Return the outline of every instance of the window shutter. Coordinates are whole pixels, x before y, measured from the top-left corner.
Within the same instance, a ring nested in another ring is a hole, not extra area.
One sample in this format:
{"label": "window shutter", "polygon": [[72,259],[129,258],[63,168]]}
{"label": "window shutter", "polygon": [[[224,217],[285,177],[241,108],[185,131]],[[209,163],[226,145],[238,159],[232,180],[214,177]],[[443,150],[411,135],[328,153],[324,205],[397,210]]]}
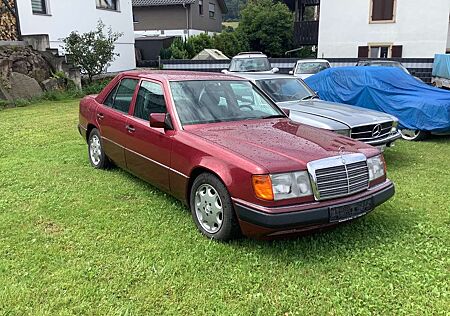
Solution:
{"label": "window shutter", "polygon": [[358,49],[358,58],[368,58],[369,52],[369,47],[367,46],[359,46]]}
{"label": "window shutter", "polygon": [[393,20],[394,16],[394,4],[395,0],[372,0],[372,13],[371,11],[372,20],[375,21]]}
{"label": "window shutter", "polygon": [[402,45],[398,45],[396,46],[392,46],[392,58],[401,58],[402,56],[402,51],[403,47]]}

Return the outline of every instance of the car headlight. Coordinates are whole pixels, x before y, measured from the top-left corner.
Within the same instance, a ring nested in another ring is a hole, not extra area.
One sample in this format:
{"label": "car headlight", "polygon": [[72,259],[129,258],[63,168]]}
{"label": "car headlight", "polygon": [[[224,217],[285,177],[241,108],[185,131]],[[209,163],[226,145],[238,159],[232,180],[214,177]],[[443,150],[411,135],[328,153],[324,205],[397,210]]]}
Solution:
{"label": "car headlight", "polygon": [[369,181],[372,181],[384,176],[385,174],[385,164],[384,159],[382,155],[380,155],[367,159],[367,163],[369,171]]}
{"label": "car headlight", "polygon": [[253,176],[253,187],[257,197],[266,200],[276,200],[274,201],[302,197],[312,195],[312,191],[309,176],[306,171],[300,171],[297,172],[269,175]]}
{"label": "car headlight", "polygon": [[340,135],[347,136],[349,137],[350,135],[350,131],[349,129],[345,129],[343,130],[334,130],[334,132]]}
{"label": "car headlight", "polygon": [[393,121],[392,127],[391,129],[391,133],[393,134],[397,132],[398,128],[398,126],[399,122],[397,121]]}

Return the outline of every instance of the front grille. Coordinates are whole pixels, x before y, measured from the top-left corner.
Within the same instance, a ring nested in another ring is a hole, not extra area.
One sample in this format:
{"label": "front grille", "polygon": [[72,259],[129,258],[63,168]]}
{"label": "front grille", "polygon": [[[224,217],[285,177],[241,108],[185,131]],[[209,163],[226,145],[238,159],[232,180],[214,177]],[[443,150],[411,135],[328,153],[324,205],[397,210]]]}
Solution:
{"label": "front grille", "polygon": [[393,124],[392,120],[391,122],[387,122],[379,124],[375,124],[363,126],[352,128],[351,133],[351,138],[356,139],[362,141],[370,141],[382,139],[390,135]]}
{"label": "front grille", "polygon": [[315,197],[318,200],[323,200],[346,196],[368,189],[369,183],[369,174],[365,156],[361,154],[351,154],[337,157],[328,158],[323,160],[314,161],[308,164],[308,169],[311,175],[312,179]]}

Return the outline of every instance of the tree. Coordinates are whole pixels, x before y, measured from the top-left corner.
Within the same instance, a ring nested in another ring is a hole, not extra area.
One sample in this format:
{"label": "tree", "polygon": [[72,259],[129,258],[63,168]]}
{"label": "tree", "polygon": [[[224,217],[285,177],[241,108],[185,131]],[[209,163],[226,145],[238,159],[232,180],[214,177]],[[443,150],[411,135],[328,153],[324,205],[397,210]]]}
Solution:
{"label": "tree", "polygon": [[94,76],[106,72],[107,69],[119,54],[114,52],[115,47],[114,43],[124,34],[113,32],[111,27],[109,27],[106,33],[104,33],[105,25],[100,19],[95,30],[81,34],[75,31],[71,33],[68,37],[63,40],[66,53],[70,55],[72,62],[76,65],[81,68],[82,73],[86,74],[91,82]]}
{"label": "tree", "polygon": [[242,51],[245,51],[249,49],[247,44],[245,40],[238,32],[232,31],[223,31],[222,33],[214,35],[213,38],[214,48],[219,50],[229,57],[232,57]]}
{"label": "tree", "polygon": [[241,12],[241,17],[237,32],[239,32],[247,39],[250,50],[261,51],[273,57],[278,57],[283,56],[286,51],[291,49],[293,41],[293,15],[285,4],[280,2],[274,2],[271,0],[260,0],[256,1],[249,1],[247,5]]}

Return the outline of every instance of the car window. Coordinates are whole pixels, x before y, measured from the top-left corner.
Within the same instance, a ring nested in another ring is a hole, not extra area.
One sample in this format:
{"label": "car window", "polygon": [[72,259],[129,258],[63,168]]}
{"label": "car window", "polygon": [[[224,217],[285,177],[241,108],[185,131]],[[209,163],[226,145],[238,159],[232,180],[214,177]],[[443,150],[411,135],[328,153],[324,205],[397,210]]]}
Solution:
{"label": "car window", "polygon": [[131,102],[137,85],[140,80],[134,79],[122,79],[120,84],[115,87],[108,96],[104,103],[107,106],[125,113],[128,113]]}
{"label": "car window", "polygon": [[319,72],[328,68],[329,68],[329,64],[325,62],[301,62],[297,64],[297,65],[295,73],[298,74],[315,74]]}
{"label": "car window", "polygon": [[244,81],[225,80],[211,81],[188,81],[170,82],[174,102],[180,120],[183,125],[199,124],[252,119],[257,119],[274,116],[285,117],[284,113],[259,92],[250,82]]}
{"label": "car window", "polygon": [[149,120],[150,114],[153,113],[167,113],[166,106],[164,97],[163,90],[160,84],[147,81],[143,81],[139,89],[136,101],[134,112],[134,116],[145,120]]}
{"label": "car window", "polygon": [[269,71],[271,70],[271,66],[269,60],[266,58],[256,57],[258,58],[238,58],[232,59],[230,66],[229,71],[234,72],[252,72],[265,71]]}
{"label": "car window", "polygon": [[256,82],[257,86],[261,88],[265,92],[276,102],[284,102],[297,101],[301,100],[306,97],[314,95],[312,91],[301,82],[299,80],[292,78],[279,78],[275,79],[261,79]]}

